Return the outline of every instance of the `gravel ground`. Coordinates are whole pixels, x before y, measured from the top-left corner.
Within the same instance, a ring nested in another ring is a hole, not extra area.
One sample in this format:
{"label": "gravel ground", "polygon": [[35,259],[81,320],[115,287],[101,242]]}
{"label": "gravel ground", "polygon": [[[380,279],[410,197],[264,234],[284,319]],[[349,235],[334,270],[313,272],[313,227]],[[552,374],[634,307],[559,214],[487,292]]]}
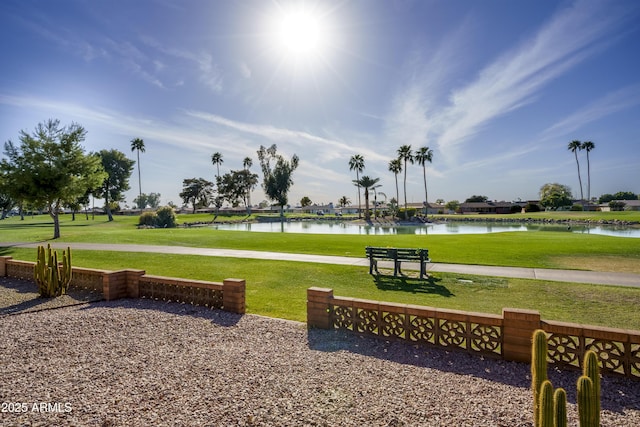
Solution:
{"label": "gravel ground", "polygon": [[[3,316],[0,320],[0,396],[2,403],[1,426],[505,426],[532,426],[529,366],[438,349],[383,341],[336,331],[307,330],[305,324],[251,315],[239,315],[187,305],[145,300],[117,300]],[[602,426],[640,426],[640,383],[620,378],[602,379]],[[568,389],[570,425],[576,426],[575,397],[576,372],[549,372],[553,383]]]}

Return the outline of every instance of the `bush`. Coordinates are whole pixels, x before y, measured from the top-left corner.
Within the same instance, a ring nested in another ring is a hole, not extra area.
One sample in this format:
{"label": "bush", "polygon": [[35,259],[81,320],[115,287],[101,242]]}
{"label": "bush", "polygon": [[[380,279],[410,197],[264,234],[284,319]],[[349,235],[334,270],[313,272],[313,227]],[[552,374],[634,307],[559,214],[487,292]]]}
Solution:
{"label": "bush", "polygon": [[525,207],[525,212],[529,213],[530,212],[540,212],[540,208],[539,205],[531,203],[528,203]]}
{"label": "bush", "polygon": [[152,227],[156,225],[156,214],[152,212],[145,212],[140,215],[138,225],[141,226],[147,226]]}
{"label": "bush", "polygon": [[160,207],[156,212],[156,226],[163,228],[174,228],[177,226],[177,222],[175,213],[172,207],[168,206]]}
{"label": "bush", "polygon": [[[416,208],[407,208],[407,214],[408,214],[407,218],[409,219],[415,216],[416,216],[417,210]],[[398,218],[404,219],[404,213],[405,209],[404,208],[400,208],[398,211],[398,215],[397,213]]]}
{"label": "bush", "polygon": [[574,204],[571,208],[570,210],[573,211],[583,211],[583,206],[579,204]]}

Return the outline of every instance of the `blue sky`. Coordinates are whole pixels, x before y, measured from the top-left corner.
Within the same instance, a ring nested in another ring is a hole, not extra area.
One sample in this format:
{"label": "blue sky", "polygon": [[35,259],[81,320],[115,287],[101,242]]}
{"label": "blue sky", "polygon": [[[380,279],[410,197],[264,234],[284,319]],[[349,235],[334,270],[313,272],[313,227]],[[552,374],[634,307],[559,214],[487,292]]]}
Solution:
{"label": "blue sky", "polygon": [[[305,195],[317,204],[335,202],[344,195],[358,202],[347,161],[356,153],[365,157],[365,174],[379,179],[388,198],[395,196],[395,179],[387,167],[400,145],[429,146],[435,155],[427,170],[429,199],[462,200],[476,193],[497,200],[535,199],[542,184],[556,182],[570,186],[577,197],[579,190],[575,159],[566,146],[573,139],[594,141],[596,147],[591,153],[591,196],[624,191],[640,192],[640,2],[633,0],[600,1],[418,0],[307,1],[103,0],[82,1],[6,0],[0,2],[0,47],[3,57],[0,84],[0,141],[17,140],[18,134],[49,118],[81,123],[89,133],[84,145],[88,151],[117,148],[134,159],[129,140],[143,138],[147,151],[141,154],[142,192],[161,192],[163,202],[182,204],[178,195],[184,178],[203,177],[213,181],[216,171],[210,159],[214,151],[223,153],[221,172],[242,168],[242,159],[252,157],[254,173],[260,172],[256,151],[262,145],[277,144],[279,153],[301,157],[289,198],[293,206]],[[409,164],[406,184],[409,202],[424,201],[422,169]],[[130,205],[139,188],[135,170],[126,200]],[[586,197],[586,159],[584,151],[580,155]],[[266,198],[258,186],[251,199],[254,203]],[[293,30],[284,33],[285,22],[292,22]]]}

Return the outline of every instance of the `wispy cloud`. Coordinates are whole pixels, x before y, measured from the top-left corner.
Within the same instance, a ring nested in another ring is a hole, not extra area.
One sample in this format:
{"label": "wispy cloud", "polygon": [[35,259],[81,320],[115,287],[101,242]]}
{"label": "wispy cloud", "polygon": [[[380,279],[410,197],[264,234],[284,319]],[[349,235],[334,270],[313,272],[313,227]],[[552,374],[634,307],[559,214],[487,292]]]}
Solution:
{"label": "wispy cloud", "polygon": [[[479,132],[493,120],[536,100],[545,86],[616,40],[619,35],[615,31],[621,21],[628,17],[622,9],[603,1],[577,1],[571,5],[560,10],[535,34],[482,69],[475,80],[463,87],[453,88],[445,102],[434,105],[433,101],[451,81],[450,76],[461,64],[443,52],[463,52],[461,40],[466,35],[460,32],[448,41],[449,47],[438,49],[438,53],[423,66],[414,67],[413,70],[425,70],[422,80],[410,74],[410,83],[395,100],[393,111],[388,118],[389,124],[388,133],[403,143],[426,144],[435,148],[432,141],[436,141],[439,152],[447,163],[456,162],[459,147]],[[594,107],[590,114],[603,114]]]}
{"label": "wispy cloud", "polygon": [[481,127],[493,119],[532,102],[540,89],[551,81],[598,52],[609,39],[612,31],[624,16],[618,9],[608,8],[606,2],[578,1],[573,5],[558,12],[536,35],[516,49],[504,55],[484,69],[476,80],[467,87],[454,91],[451,97],[451,105],[444,110],[440,120],[448,125],[439,138],[441,148],[458,145],[479,131]]}
{"label": "wispy cloud", "polygon": [[326,138],[302,131],[275,127],[270,125],[253,124],[231,120],[217,115],[195,111],[185,111],[188,116],[246,133],[262,137],[274,143],[286,143],[307,148],[313,148],[313,146],[327,152],[332,151],[336,152],[338,157],[346,157],[349,155],[358,153],[372,159],[381,160],[387,159],[375,151],[367,149],[363,150],[359,147],[355,147],[347,143],[333,139]]}
{"label": "wispy cloud", "polygon": [[556,123],[548,128],[541,134],[544,139],[562,136],[573,132],[585,125],[612,114],[640,104],[640,84],[634,84],[610,93],[601,98],[594,101],[588,105]]}

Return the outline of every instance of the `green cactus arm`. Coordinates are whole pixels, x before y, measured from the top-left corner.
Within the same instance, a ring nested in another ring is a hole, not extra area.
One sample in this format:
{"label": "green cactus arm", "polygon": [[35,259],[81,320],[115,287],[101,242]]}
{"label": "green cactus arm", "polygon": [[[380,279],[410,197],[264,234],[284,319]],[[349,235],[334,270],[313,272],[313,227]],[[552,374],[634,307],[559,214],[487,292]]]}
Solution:
{"label": "green cactus arm", "polygon": [[595,395],[593,383],[589,377],[585,376],[581,376],[578,380],[577,385],[577,392],[579,423],[579,427],[599,427],[596,423],[596,417],[594,403],[594,395]]}
{"label": "green cactus arm", "polygon": [[563,388],[559,388],[555,390],[553,398],[554,414],[554,420],[553,427],[567,427],[567,399],[566,392]]}
{"label": "green cactus arm", "polygon": [[538,411],[538,421],[540,427],[553,427],[554,414],[553,397],[553,393],[554,393],[552,384],[549,380],[545,380],[541,386],[539,398]]}
{"label": "green cactus arm", "polygon": [[593,350],[589,350],[584,354],[583,371],[583,375],[589,377],[593,384],[594,393],[593,398],[593,404],[595,412],[595,418],[594,422],[596,426],[600,424],[600,413],[601,391],[601,385],[599,363],[597,354]]}
{"label": "green cactus arm", "polygon": [[540,426],[539,418],[540,388],[542,384],[547,378],[547,339],[546,334],[543,330],[539,329],[533,332],[532,343],[531,372],[532,383],[531,386],[533,394],[534,410],[534,424],[536,427]]}

